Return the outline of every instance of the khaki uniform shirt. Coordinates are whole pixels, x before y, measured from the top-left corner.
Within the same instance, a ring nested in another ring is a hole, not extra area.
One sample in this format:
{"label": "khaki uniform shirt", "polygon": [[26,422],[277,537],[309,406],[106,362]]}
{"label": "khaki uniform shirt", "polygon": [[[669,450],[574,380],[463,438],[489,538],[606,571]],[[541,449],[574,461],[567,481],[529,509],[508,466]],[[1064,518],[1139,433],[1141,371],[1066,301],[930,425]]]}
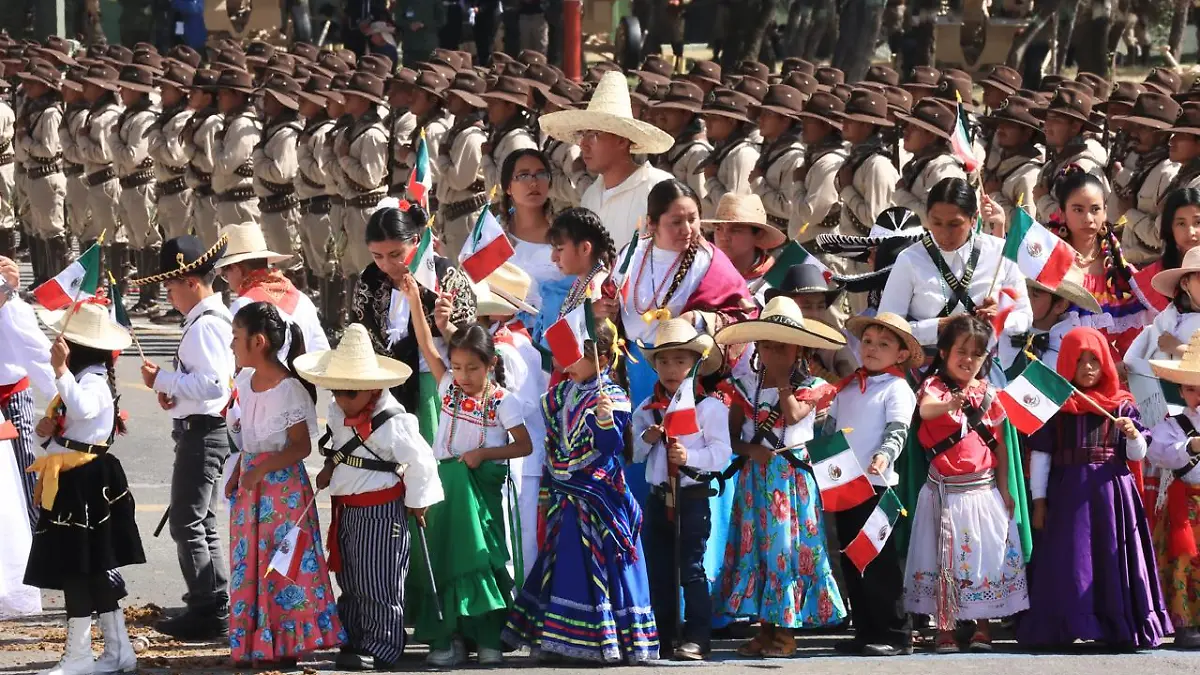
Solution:
{"label": "khaki uniform shirt", "polygon": [[[1159,218],[1162,201],[1180,169],[1180,165],[1167,159],[1159,162],[1151,169],[1135,195],[1131,195],[1132,207],[1123,214],[1126,221],[1121,236],[1121,246],[1127,260],[1138,267],[1151,263],[1162,255],[1164,244],[1161,237]],[[1117,222],[1121,216],[1117,209],[1118,194],[1126,190],[1133,175],[1135,167],[1122,168],[1116,179],[1113,192],[1109,196],[1109,217],[1112,222]]]}
{"label": "khaki uniform shirt", "polygon": [[889,158],[881,154],[872,154],[855,171],[850,185],[842,185],[839,193],[842,203],[841,228],[842,234],[866,236],[880,213],[893,205],[893,194],[899,178],[899,173]]}
{"label": "khaki uniform shirt", "polygon": [[262,125],[252,111],[244,111],[227,118],[222,131],[217,133],[213,145],[213,173],[212,186],[215,193],[219,195],[238,188],[252,187],[253,182],[253,165],[247,166],[252,170],[238,173],[238,169],[252,162],[254,151],[262,137]]}
{"label": "khaki uniform shirt", "polygon": [[[811,240],[820,234],[830,233],[837,229],[841,220],[841,210],[836,182],[836,177],[848,156],[848,152],[843,146],[818,151],[805,172],[804,180],[796,184],[791,205],[793,209],[789,231],[789,237],[803,241]],[[806,222],[810,225],[802,234],[800,230]]]}

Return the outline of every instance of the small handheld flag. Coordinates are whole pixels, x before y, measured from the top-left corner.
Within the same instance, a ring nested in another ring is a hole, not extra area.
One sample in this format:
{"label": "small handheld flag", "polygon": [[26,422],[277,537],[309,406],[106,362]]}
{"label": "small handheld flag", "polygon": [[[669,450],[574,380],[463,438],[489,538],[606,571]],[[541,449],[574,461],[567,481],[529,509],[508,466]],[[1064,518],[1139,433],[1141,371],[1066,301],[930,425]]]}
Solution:
{"label": "small handheld flag", "polygon": [[295,581],[298,577],[304,553],[311,541],[311,536],[301,525],[308,511],[316,500],[316,493],[308,502],[297,517],[295,522],[276,548],[271,557],[266,575],[276,574],[290,581]]}
{"label": "small handheld flag", "polygon": [[1059,286],[1074,263],[1074,255],[1068,243],[1037,222],[1022,208],[1013,208],[1009,220],[1009,227],[1003,250],[1003,256],[1015,262],[1025,276],[1048,288],[1055,289]]}
{"label": "small handheld flag", "polygon": [[489,208],[485,207],[481,213],[471,234],[460,252],[458,259],[463,269],[475,283],[481,282],[513,256],[515,252],[503,228]]}
{"label": "small handheld flag", "polygon": [[439,282],[434,264],[435,259],[431,228],[426,227],[422,232],[417,245],[412,251],[406,263],[419,284],[433,293],[439,293]]}
{"label": "small handheld flag", "polygon": [[850,445],[843,430],[835,434],[810,441],[807,445],[808,452],[811,462],[813,475],[817,483],[821,496],[823,510],[831,512],[843,511],[854,507],[868,500],[875,494],[874,489]]}
{"label": "small handheld flag", "polygon": [[957,118],[954,132],[952,138],[952,146],[956,159],[964,165],[964,170],[968,173],[974,173],[979,167],[979,160],[975,155],[967,129],[967,121],[966,112],[962,104],[961,95],[955,93],[958,99],[957,108]]}
{"label": "small handheld flag", "polygon": [[783,249],[770,269],[764,277],[764,281],[773,288],[779,288],[783,282],[790,267],[801,264],[813,266],[819,270],[827,283],[832,277],[832,271],[827,267],[815,256],[810,253],[800,244],[793,239]]}
{"label": "small handheld flag", "polygon": [[33,294],[38,303],[48,310],[57,310],[65,308],[74,302],[86,300],[94,297],[100,284],[101,246],[99,242],[93,244],[68,266],[54,277],[35,288]]}
{"label": "small handheld flag", "polygon": [[671,438],[678,438],[700,432],[696,411],[695,390],[695,380],[701,363],[703,363],[708,354],[704,354],[694,365],[686,378],[682,381],[665,411],[662,424],[665,435]]}
{"label": "small handheld flag", "polygon": [[1070,397],[1074,390],[1070,382],[1038,360],[1033,358],[1022,373],[999,393],[998,398],[1012,424],[1022,433],[1028,435],[1037,431],[1055,414]]}
{"label": "small handheld flag", "polygon": [[432,188],[429,152],[424,129],[421,129],[416,151],[416,157],[407,187],[407,194],[418,204],[428,211],[429,203],[429,194]]}
{"label": "small handheld flag", "polygon": [[585,357],[584,345],[587,340],[595,341],[596,325],[591,299],[585,299],[581,305],[569,312],[549,327],[545,333],[545,340],[557,364],[564,369],[569,367]]}
{"label": "small handheld flag", "polygon": [[889,488],[881,495],[878,503],[861,530],[844,550],[844,552],[861,574],[865,569],[878,555],[890,536],[899,517],[907,514],[895,492]]}

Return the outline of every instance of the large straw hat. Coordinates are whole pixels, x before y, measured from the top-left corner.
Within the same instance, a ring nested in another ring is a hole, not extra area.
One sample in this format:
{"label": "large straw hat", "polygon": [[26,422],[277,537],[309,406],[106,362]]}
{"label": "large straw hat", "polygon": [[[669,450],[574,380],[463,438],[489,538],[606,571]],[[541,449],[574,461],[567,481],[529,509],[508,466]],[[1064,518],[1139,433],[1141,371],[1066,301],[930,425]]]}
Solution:
{"label": "large straw hat", "polygon": [[716,346],[712,337],[706,334],[699,333],[689,321],[681,319],[671,319],[659,323],[655,333],[655,346],[652,348],[645,345],[639,340],[638,345],[653,368],[655,354],[670,350],[680,349],[694,352],[701,355],[703,360],[698,373],[702,376],[712,374],[719,370],[723,362],[723,354]]}
{"label": "large straw hat", "polygon": [[652,124],[633,118],[628,86],[624,75],[619,72],[608,72],[602,76],[585,110],[564,110],[540,116],[541,129],[548,135],[563,142],[576,143],[579,132],[598,131],[610,133],[631,140],[631,154],[658,154],[668,151],[674,144],[674,137]]}
{"label": "large straw hat", "polygon": [[480,317],[508,317],[517,314],[519,310],[514,304],[494,292],[489,282],[485,280],[472,285],[476,300],[476,314]]}
{"label": "large straw hat", "polygon": [[218,260],[215,266],[217,269],[248,260],[261,259],[266,259],[269,265],[293,258],[292,255],[273,252],[268,248],[261,228],[258,224],[251,222],[227,227],[221,232],[227,236],[227,244],[224,255]]}
{"label": "large straw hat", "polygon": [[902,316],[889,312],[883,312],[873,317],[863,316],[852,317],[846,323],[847,330],[853,335],[860,340],[866,328],[873,326],[878,326],[886,328],[902,338],[904,342],[904,348],[910,352],[910,357],[906,365],[910,367],[916,367],[922,365],[925,357],[923,347],[919,341],[912,335],[910,325]]}
{"label": "large straw hat", "polygon": [[1028,277],[1026,281],[1028,287],[1047,292],[1069,301],[1073,305],[1089,312],[1097,314],[1101,313],[1102,309],[1098,301],[1083,285],[1084,276],[1082,271],[1073,267],[1062,280],[1057,288],[1050,288]]}
{"label": "large straw hat", "polygon": [[[61,332],[68,341],[81,345],[104,351],[122,351],[133,342],[130,333],[124,328],[112,321],[106,305],[92,302],[85,302],[80,304],[68,321],[70,308],[63,310],[37,310],[38,317],[44,324],[57,333]],[[63,325],[67,326],[64,333]]]}
{"label": "large straw hat", "polygon": [[403,383],[412,375],[412,369],[402,362],[375,354],[368,332],[363,325],[355,323],[348,327],[336,349],[310,352],[296,358],[293,365],[300,377],[318,386],[333,390],[350,390],[357,391],[392,388]]}
{"label": "large straw hat", "polygon": [[1200,385],[1200,330],[1192,333],[1181,360],[1150,360],[1150,365],[1154,373],[1162,379],[1176,384],[1194,386]]}
{"label": "large straw hat", "polygon": [[[511,262],[505,262],[484,280],[487,292],[481,297],[477,292],[478,315],[483,316],[510,315],[520,311],[536,315],[540,311],[525,301],[532,286],[532,277],[521,268]],[[484,311],[485,301],[494,309],[511,308],[511,311],[492,312]]]}
{"label": "large straw hat", "polygon": [[846,344],[846,338],[836,330],[817,321],[804,318],[798,305],[791,297],[781,295],[773,298],[769,301],[758,319],[729,325],[716,334],[717,345],[742,344],[764,340],[819,349],[838,349]]}
{"label": "large straw hat", "polygon": [[758,194],[744,194],[727,193],[721,197],[714,218],[700,222],[702,227],[710,231],[719,223],[732,223],[748,225],[757,231],[758,248],[768,251],[775,249],[787,242],[787,235],[778,228],[768,222],[766,210]]}
{"label": "large straw hat", "polygon": [[1151,286],[1160,293],[1168,297],[1174,297],[1178,292],[1179,283],[1185,275],[1193,273],[1200,273],[1200,247],[1190,250],[1186,253],[1179,268],[1163,271],[1155,274],[1151,281]]}

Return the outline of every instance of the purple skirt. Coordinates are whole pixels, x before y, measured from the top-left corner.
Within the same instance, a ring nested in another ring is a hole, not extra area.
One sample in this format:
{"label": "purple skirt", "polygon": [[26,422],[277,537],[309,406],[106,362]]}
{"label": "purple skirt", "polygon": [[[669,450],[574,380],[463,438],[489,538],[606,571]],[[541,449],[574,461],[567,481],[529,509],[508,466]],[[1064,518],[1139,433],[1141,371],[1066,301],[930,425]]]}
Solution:
{"label": "purple skirt", "polygon": [[1030,646],[1066,645],[1078,640],[1101,642],[1116,647],[1154,648],[1172,630],[1160,587],[1150,533],[1140,496],[1125,461],[1113,460],[1105,463],[1054,467],[1050,473],[1045,528],[1035,539],[1034,555],[1030,568],[1030,607],[1018,624],[1016,636],[1020,644]]}

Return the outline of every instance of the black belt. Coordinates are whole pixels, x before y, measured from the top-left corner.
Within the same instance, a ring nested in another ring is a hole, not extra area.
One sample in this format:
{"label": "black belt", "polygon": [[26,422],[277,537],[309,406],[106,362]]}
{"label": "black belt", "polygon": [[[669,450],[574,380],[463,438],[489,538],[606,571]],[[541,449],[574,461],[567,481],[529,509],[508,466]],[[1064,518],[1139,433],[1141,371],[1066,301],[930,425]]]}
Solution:
{"label": "black belt", "polygon": [[5,166],[9,165],[13,163],[15,158],[15,154],[11,153],[0,155],[0,166]]}
{"label": "black belt", "polygon": [[140,170],[153,169],[154,167],[154,160],[150,157],[146,157],[134,168],[140,171]]}
{"label": "black belt", "polygon": [[296,208],[299,204],[299,199],[293,194],[274,194],[272,195],[259,197],[259,208],[262,213],[278,213],[290,210]]}
{"label": "black belt", "polygon": [[328,196],[318,196],[307,199],[300,199],[299,204],[301,209],[304,214],[309,214],[322,215],[331,213],[331,198]]}
{"label": "black belt", "polygon": [[289,183],[275,183],[259,179],[259,182],[271,192],[276,195],[289,195],[295,193],[295,188],[293,184]]}
{"label": "black belt", "polygon": [[63,161],[63,172],[68,176],[75,176],[82,175],[85,169],[84,165],[67,161]]}
{"label": "black belt", "polygon": [[178,431],[201,431],[206,433],[226,427],[226,422],[224,418],[212,415],[197,414],[173,420],[173,428]]}
{"label": "black belt", "polygon": [[345,206],[347,202],[345,198],[339,195],[333,195],[329,197],[330,204],[338,206]]}
{"label": "black belt", "polygon": [[26,169],[26,174],[28,178],[34,180],[44,178],[61,172],[61,165],[56,162],[49,164],[45,164]]}
{"label": "black belt", "polygon": [[214,195],[214,192],[210,184],[204,183],[193,188],[193,193],[198,196],[203,197],[210,197]]}
{"label": "black belt", "polygon": [[179,194],[187,189],[187,185],[184,176],[180,175],[167,181],[160,181],[157,186],[162,196],[169,196]]}
{"label": "black belt", "polygon": [[142,169],[130,175],[119,178],[119,183],[122,189],[130,189],[135,188],[149,184],[155,180],[154,172],[152,168]]}
{"label": "black belt", "polygon": [[90,444],[76,441],[59,436],[53,439],[55,443],[69,450],[77,452],[81,452],[92,455],[101,455],[106,453],[110,447],[104,443]]}
{"label": "black belt", "polygon": [[247,186],[229,190],[218,195],[218,201],[223,203],[248,201],[256,198],[252,187]]}
{"label": "black belt", "polygon": [[253,161],[247,161],[236,168],[233,172],[237,175],[246,178],[253,178]]}
{"label": "black belt", "polygon": [[786,233],[789,225],[788,219],[767,214],[767,222]]}
{"label": "black belt", "polygon": [[115,178],[116,174],[115,170],[110,166],[109,167],[87,175],[85,179],[88,186],[97,186]]}
{"label": "black belt", "polygon": [[387,196],[386,191],[381,190],[360,194],[345,200],[346,205],[358,208],[370,208],[376,206],[380,200]]}
{"label": "black belt", "polygon": [[[717,494],[717,492],[706,485],[692,485],[688,486],[680,486],[679,491],[680,499],[690,499],[694,500],[707,499]],[[654,497],[664,500],[672,493],[668,485],[650,485],[649,494]]]}
{"label": "black belt", "polygon": [[470,214],[486,205],[488,201],[486,193],[478,193],[470,198],[445,205],[441,207],[443,215],[442,222],[451,221],[466,215]]}
{"label": "black belt", "polygon": [[194,176],[198,182],[207,184],[212,182],[212,173],[207,173],[197,170],[193,166],[192,171]]}
{"label": "black belt", "polygon": [[300,176],[304,183],[306,185],[314,189],[322,190],[326,188],[326,185],[312,180],[306,175],[302,172],[300,172]]}

